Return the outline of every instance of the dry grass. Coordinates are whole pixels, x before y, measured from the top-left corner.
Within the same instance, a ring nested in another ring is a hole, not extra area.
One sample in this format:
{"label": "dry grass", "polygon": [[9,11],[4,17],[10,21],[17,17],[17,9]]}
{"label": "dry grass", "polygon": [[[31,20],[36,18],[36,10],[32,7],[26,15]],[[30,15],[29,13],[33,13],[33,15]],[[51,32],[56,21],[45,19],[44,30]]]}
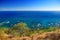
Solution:
{"label": "dry grass", "polygon": [[29,37],[25,36],[21,37],[14,37],[10,35],[8,35],[6,34],[0,37],[0,40],[60,40],[60,29],[55,31],[49,32],[45,32],[41,34],[37,34],[39,33],[33,35]]}

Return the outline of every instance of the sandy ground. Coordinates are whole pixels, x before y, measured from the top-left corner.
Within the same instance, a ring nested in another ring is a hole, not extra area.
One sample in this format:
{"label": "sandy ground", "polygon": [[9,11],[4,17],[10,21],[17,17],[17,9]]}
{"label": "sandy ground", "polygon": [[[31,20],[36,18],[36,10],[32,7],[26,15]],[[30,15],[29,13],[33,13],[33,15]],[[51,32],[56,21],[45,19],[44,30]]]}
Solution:
{"label": "sandy ground", "polygon": [[0,37],[0,40],[60,40],[60,30],[56,30],[56,31],[49,32],[45,32],[41,34],[34,34],[28,37],[29,36],[19,37],[13,37],[12,35],[8,35],[6,34]]}

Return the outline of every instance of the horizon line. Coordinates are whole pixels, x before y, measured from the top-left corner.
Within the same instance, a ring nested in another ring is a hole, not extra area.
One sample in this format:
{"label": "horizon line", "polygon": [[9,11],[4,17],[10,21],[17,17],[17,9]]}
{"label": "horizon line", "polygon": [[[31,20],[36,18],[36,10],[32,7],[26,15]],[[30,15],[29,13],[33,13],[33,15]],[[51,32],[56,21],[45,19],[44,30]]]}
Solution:
{"label": "horizon line", "polygon": [[0,11],[60,11],[60,7],[59,9],[1,9]]}

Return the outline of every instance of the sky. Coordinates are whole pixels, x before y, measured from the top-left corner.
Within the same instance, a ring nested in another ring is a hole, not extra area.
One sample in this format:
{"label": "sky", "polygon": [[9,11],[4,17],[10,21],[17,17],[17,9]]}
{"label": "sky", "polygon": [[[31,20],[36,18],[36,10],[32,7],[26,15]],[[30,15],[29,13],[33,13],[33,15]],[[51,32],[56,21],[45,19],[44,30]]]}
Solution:
{"label": "sky", "polygon": [[0,11],[6,11],[11,10],[9,11],[13,10],[11,11],[16,10],[18,11],[21,10],[19,11],[24,10],[60,10],[60,0],[0,0]]}

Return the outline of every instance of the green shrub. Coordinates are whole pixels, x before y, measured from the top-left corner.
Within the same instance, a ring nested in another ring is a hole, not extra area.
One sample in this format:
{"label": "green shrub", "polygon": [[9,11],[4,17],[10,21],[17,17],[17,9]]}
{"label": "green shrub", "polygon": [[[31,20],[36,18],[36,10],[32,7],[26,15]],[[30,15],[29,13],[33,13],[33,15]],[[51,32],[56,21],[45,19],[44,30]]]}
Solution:
{"label": "green shrub", "polygon": [[11,29],[9,29],[8,33],[13,35],[22,36],[23,35],[24,36],[28,34],[29,33],[29,29],[26,23],[17,23],[19,24],[15,24]]}

